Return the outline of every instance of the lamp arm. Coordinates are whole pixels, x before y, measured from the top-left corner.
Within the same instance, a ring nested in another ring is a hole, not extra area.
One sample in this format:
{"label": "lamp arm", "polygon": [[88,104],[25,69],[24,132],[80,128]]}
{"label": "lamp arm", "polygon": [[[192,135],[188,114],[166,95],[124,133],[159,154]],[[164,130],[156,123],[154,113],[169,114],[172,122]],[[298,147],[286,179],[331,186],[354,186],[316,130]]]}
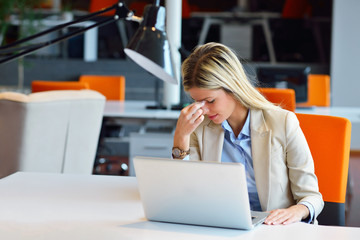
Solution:
{"label": "lamp arm", "polygon": [[[108,24],[124,18],[136,21],[139,21],[137,17],[135,17],[132,11],[128,10],[124,3],[120,0],[117,4],[91,14],[89,14],[78,19],[67,23],[62,24],[41,32],[7,45],[0,47],[0,53],[7,53],[22,50],[22,51],[16,54],[0,59],[0,64],[7,62],[12,60],[29,54],[40,49],[54,44],[65,40],[78,35],[84,32],[93,28]],[[80,29],[69,33],[57,38],[48,41],[27,46],[23,46],[17,47],[18,45],[55,31],[57,31],[80,22],[82,22],[93,18],[101,14],[109,11],[115,9],[116,9],[115,15],[85,28]]]}
{"label": "lamp arm", "polygon": [[17,58],[27,55],[36,51],[40,49],[54,44],[60,42],[78,35],[90,29],[100,26],[105,25],[118,20],[119,19],[115,17],[113,18],[109,18],[105,20],[99,22],[88,27],[74,31],[57,38],[44,42],[27,46],[19,47],[13,49],[24,49],[24,50],[16,54],[0,59],[0,64],[5,63]]}
{"label": "lamp arm", "polygon": [[84,16],[76,20],[72,21],[62,24],[56,26],[43,31],[38,33],[11,43],[4,46],[0,46],[0,50],[3,49],[7,49],[20,44],[34,39],[47,34],[67,27],[78,23],[86,21],[104,13],[112,10],[118,8],[118,3],[112,6],[102,10]]}

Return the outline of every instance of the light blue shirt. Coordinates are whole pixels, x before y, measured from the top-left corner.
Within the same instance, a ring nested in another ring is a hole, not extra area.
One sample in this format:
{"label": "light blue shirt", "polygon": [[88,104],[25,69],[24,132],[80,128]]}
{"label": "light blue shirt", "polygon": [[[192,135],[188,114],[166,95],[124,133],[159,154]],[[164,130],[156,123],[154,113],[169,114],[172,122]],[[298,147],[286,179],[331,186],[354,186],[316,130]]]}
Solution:
{"label": "light blue shirt", "polygon": [[[251,149],[250,119],[250,114],[248,113],[246,120],[242,129],[238,136],[236,136],[226,119],[221,125],[225,132],[224,139],[221,162],[227,162],[240,163],[245,166],[246,176],[248,190],[250,205],[251,210],[258,211],[262,211],[260,203],[256,186],[255,179]],[[310,213],[310,218],[304,220],[309,223],[313,220],[314,216],[314,207],[310,203],[306,202],[300,202],[304,205],[309,209]]]}
{"label": "light blue shirt", "polygon": [[248,114],[244,125],[241,131],[236,137],[232,129],[226,120],[222,124],[222,126],[225,131],[221,162],[227,162],[240,163],[245,166],[247,185],[251,210],[257,211],[261,211],[261,207],[256,186],[254,172],[251,150],[250,125],[250,114]]}

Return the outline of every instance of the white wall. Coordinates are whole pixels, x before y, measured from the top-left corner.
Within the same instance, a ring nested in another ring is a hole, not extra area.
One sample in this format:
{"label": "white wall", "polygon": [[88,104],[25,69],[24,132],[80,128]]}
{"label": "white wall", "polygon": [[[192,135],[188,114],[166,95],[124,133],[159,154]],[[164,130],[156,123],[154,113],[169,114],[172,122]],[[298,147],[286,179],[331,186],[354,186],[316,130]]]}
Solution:
{"label": "white wall", "polygon": [[332,106],[347,106],[360,107],[360,26],[360,0],[333,0],[333,15],[332,38],[331,72],[332,94]]}
{"label": "white wall", "polygon": [[[360,22],[360,0],[333,0],[332,46],[331,63],[331,68],[330,72],[331,76],[332,100],[332,106],[339,106],[360,107],[360,30],[359,26]],[[351,150],[360,150],[360,121],[352,121]]]}

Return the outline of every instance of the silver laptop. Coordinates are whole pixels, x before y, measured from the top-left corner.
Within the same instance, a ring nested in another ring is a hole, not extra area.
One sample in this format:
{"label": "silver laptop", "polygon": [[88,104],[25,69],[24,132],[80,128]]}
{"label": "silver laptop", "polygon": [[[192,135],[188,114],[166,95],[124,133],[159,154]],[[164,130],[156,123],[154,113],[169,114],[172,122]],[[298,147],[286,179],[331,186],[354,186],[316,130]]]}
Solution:
{"label": "silver laptop", "polygon": [[253,228],[264,221],[268,213],[264,212],[255,212],[250,210],[244,166],[240,164],[196,161],[186,161],[160,158],[136,157],[133,160],[141,199],[143,204],[145,215],[147,220],[208,226],[240,229],[244,229],[248,230]]}

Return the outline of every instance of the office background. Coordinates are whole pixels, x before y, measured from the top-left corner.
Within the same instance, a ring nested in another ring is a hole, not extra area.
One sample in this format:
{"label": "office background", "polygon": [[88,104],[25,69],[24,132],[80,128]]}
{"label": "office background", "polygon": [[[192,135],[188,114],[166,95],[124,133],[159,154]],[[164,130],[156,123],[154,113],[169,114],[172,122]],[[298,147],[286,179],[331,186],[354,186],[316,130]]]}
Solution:
{"label": "office background", "polygon": [[[120,39],[120,35],[116,24],[113,24],[99,28],[98,59],[95,63],[82,61],[83,54],[82,47],[83,41],[81,36],[68,40],[67,52],[59,51],[60,46],[49,47],[47,54],[35,54],[25,62],[24,86],[29,87],[32,80],[60,80],[64,81],[75,80],[82,74],[107,74],[112,75],[121,74],[126,76],[126,99],[149,100],[155,99],[155,90],[157,83],[161,87],[163,83],[157,80],[131,61],[125,57]],[[306,21],[306,13],[296,19],[285,19],[281,17],[285,0],[275,0],[270,1],[258,0],[249,2],[248,10],[253,12],[262,11],[267,11],[279,14],[279,17],[269,20],[277,59],[277,66],[310,65],[314,74],[330,74],[331,15],[332,1],[312,1],[314,6],[313,15],[322,20],[319,29],[321,36],[321,44],[317,43],[315,29],[310,21]],[[222,41],[239,51],[239,44],[234,41],[230,42],[229,39],[234,37],[247,46],[239,55],[244,57],[253,71],[259,66],[270,65],[269,56],[261,26],[255,25],[241,24],[246,27],[242,29],[237,23],[230,26],[222,25],[221,27],[217,25],[211,26],[205,41]],[[190,51],[197,45],[204,18],[183,14],[182,31],[182,42],[184,49]],[[191,11],[232,11],[238,9],[238,0],[226,1],[220,5],[215,1],[207,1],[187,0],[191,7]],[[17,85],[17,62],[13,62],[0,67],[0,73],[1,85]],[[73,10],[88,11],[91,0],[85,1],[71,1]],[[136,23],[125,22],[126,31],[130,37],[136,27]],[[8,39],[15,38],[19,30],[14,26],[8,29]],[[151,0],[143,1],[129,0],[125,2],[130,8],[140,2],[151,3]],[[135,14],[141,12],[142,6],[135,10]],[[319,50],[325,53],[320,56]],[[51,51],[57,53],[52,56]],[[63,5],[67,2],[63,0]],[[161,1],[163,5],[165,1]]]}

